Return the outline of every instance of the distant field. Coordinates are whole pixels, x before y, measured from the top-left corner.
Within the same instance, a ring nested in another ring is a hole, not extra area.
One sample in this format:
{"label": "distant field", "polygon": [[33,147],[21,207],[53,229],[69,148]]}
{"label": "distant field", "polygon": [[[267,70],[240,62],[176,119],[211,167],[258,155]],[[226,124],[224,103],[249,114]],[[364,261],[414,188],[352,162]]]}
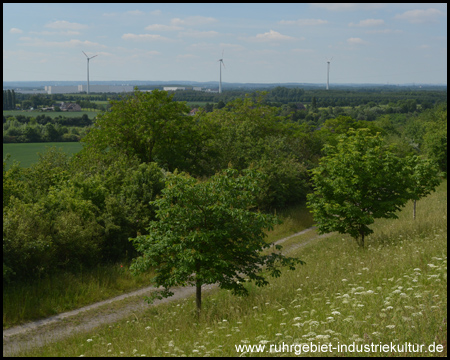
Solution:
{"label": "distant field", "polygon": [[44,115],[49,117],[54,118],[58,116],[69,117],[80,117],[86,113],[91,120],[101,112],[95,111],[91,111],[69,112],[54,112],[50,111],[46,112],[36,111],[31,111],[11,110],[7,110],[3,112],[3,116],[7,117],[12,116],[21,115],[29,117],[35,117],[39,115]]}
{"label": "distant field", "polygon": [[109,101],[107,100],[92,100],[89,102],[99,104],[101,105],[104,105],[109,104]]}
{"label": "distant field", "polygon": [[[188,106],[197,105],[201,106],[201,107],[205,106],[208,102],[202,101],[186,101],[186,103]],[[208,103],[214,104],[214,102],[210,102]]]}
{"label": "distant field", "polygon": [[3,158],[7,153],[11,155],[7,163],[8,167],[12,164],[14,160],[18,161],[22,167],[29,167],[39,159],[38,153],[45,153],[45,151],[53,146],[55,146],[57,149],[62,148],[66,154],[71,155],[81,150],[83,145],[78,142],[51,142],[47,143],[21,143],[3,144]]}

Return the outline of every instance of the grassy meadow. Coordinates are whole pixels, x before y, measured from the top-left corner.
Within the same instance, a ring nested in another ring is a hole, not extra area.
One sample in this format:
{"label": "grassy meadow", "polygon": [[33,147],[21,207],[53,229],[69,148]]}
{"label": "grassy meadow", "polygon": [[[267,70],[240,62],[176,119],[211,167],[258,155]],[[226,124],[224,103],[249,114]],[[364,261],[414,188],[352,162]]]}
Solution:
{"label": "grassy meadow", "polygon": [[4,158],[7,154],[11,155],[9,159],[7,164],[7,168],[15,161],[19,162],[22,167],[30,167],[33,163],[37,162],[39,158],[38,153],[44,154],[47,149],[54,146],[59,149],[60,147],[69,156],[74,154],[81,150],[83,145],[79,142],[42,142],[40,143],[11,143],[3,144],[3,156]]}
{"label": "grassy meadow", "polygon": [[[195,318],[195,297],[147,308],[145,313],[132,316],[114,324],[101,326],[95,330],[73,336],[46,346],[17,354],[21,356],[294,356],[294,352],[269,352],[270,344],[280,351],[279,345],[298,345],[303,344],[330,345],[336,348],[331,351],[305,353],[306,356],[447,356],[447,189],[445,180],[436,192],[417,202],[417,218],[413,221],[411,201],[399,214],[399,219],[384,219],[376,221],[373,226],[374,234],[367,237],[366,248],[361,250],[350,236],[336,234],[315,240],[289,253],[299,257],[307,263],[293,271],[284,271],[280,277],[271,280],[269,286],[260,289],[248,283],[249,297],[234,297],[230,292],[216,289],[203,297],[203,307],[200,319]],[[406,342],[412,344],[424,344],[423,352],[409,352],[404,349],[366,352],[338,351],[337,345],[369,346],[391,344],[403,346]],[[424,352],[434,343],[443,346],[442,352]],[[310,232],[293,239],[297,242],[303,242],[312,236]],[[256,352],[254,345],[265,346],[264,352]],[[235,350],[238,344],[243,352]]]}

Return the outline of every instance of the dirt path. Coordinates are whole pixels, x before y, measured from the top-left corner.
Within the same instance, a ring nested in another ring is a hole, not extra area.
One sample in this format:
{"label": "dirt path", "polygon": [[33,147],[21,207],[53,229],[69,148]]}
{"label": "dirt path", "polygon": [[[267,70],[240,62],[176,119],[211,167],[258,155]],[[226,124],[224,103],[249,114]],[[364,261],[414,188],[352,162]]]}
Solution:
{"label": "dirt path", "polygon": [[[100,325],[107,323],[113,323],[131,315],[139,316],[149,305],[143,299],[143,297],[150,294],[156,287],[148,287],[125,294],[71,311],[63,313],[44,319],[13,327],[3,331],[3,356],[11,356],[18,351],[41,346],[47,343],[56,341],[75,333],[88,331]],[[172,289],[174,293],[172,297],[159,300],[155,300],[152,306],[184,298],[194,294],[195,292],[195,287],[181,287]],[[305,245],[316,239],[328,236],[326,235],[320,235],[301,243],[295,243],[282,251],[286,254]],[[312,227],[274,242],[276,244],[281,244],[292,238],[314,230],[316,228]],[[202,291],[207,291],[218,286],[216,285],[205,285]]]}

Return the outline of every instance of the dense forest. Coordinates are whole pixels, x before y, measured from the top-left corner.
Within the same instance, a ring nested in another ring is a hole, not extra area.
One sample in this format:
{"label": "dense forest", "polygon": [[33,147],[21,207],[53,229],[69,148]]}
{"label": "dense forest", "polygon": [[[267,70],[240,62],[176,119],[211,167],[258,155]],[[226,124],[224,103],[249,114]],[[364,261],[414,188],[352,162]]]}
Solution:
{"label": "dense forest", "polygon": [[82,151],[71,158],[53,148],[42,156],[30,169],[14,164],[5,170],[6,158],[3,163],[3,281],[13,282],[45,275],[60,270],[77,272],[82,268],[134,258],[138,254],[129,239],[148,232],[148,224],[156,219],[154,203],[165,187],[168,174],[178,174],[204,181],[230,168],[240,173],[250,170],[261,173],[256,208],[268,212],[305,201],[312,189],[311,171],[317,167],[326,147],[338,144],[342,136],[348,136],[356,129],[366,129],[370,136],[381,136],[383,142],[399,159],[416,155],[429,159],[445,174],[447,170],[447,111],[446,94],[431,92],[416,94],[342,92],[340,97],[331,92],[276,88],[267,93],[253,93],[247,96],[224,92],[224,97],[210,109],[202,108],[193,116],[188,115],[191,108],[179,100],[178,93],[170,95],[162,91],[147,93],[137,91],[122,100],[112,101],[110,110],[99,114],[93,123],[86,117],[71,120],[64,118],[49,118],[42,114],[30,120],[24,117],[4,118],[4,137],[16,137],[16,141],[53,141],[69,133],[61,129],[68,126],[80,126],[79,138],[85,145]]}

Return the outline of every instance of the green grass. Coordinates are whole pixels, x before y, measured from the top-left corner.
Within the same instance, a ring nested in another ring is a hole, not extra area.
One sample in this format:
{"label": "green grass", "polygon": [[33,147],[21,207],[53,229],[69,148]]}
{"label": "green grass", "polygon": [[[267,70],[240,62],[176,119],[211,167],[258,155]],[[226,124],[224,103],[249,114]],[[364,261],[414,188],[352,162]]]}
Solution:
{"label": "green grass", "polygon": [[11,110],[4,110],[2,115],[7,118],[11,116],[21,115],[29,117],[36,117],[40,115],[44,115],[53,118],[60,116],[67,117],[80,117],[85,113],[91,119],[95,118],[100,112],[98,111],[84,111],[84,110],[77,112],[73,112],[63,111],[59,112],[47,111],[39,111],[37,110],[33,111]]}
{"label": "green grass", "polygon": [[39,159],[38,152],[43,154],[47,148],[55,146],[62,149],[66,154],[71,155],[81,150],[83,145],[78,142],[48,142],[44,143],[15,143],[3,144],[3,158],[7,153],[11,155],[7,163],[8,167],[12,164],[14,160],[18,161],[22,167],[29,167]]}
{"label": "green grass", "polygon": [[92,100],[89,102],[94,103],[101,105],[105,105],[109,104],[109,101],[107,100]]}
{"label": "green grass", "polygon": [[95,330],[73,336],[43,347],[17,354],[23,356],[196,356],[293,356],[293,353],[238,353],[234,345],[266,345],[266,351],[270,345],[313,343],[339,345],[402,344],[406,343],[430,345],[434,343],[444,345],[444,351],[440,353],[388,352],[348,352],[306,353],[307,356],[447,356],[447,193],[445,181],[436,192],[418,202],[418,215],[416,221],[412,220],[412,203],[408,204],[396,220],[392,219],[376,221],[373,227],[375,233],[367,238],[366,249],[359,248],[354,240],[347,236],[336,235],[316,240],[292,253],[307,262],[293,271],[285,271],[279,278],[271,280],[269,286],[263,288],[247,285],[251,295],[245,298],[234,297],[227,291],[217,290],[204,297],[201,317],[198,321],[195,316],[195,301],[193,297],[149,308],[144,314],[126,319],[111,325],[100,326]]}

